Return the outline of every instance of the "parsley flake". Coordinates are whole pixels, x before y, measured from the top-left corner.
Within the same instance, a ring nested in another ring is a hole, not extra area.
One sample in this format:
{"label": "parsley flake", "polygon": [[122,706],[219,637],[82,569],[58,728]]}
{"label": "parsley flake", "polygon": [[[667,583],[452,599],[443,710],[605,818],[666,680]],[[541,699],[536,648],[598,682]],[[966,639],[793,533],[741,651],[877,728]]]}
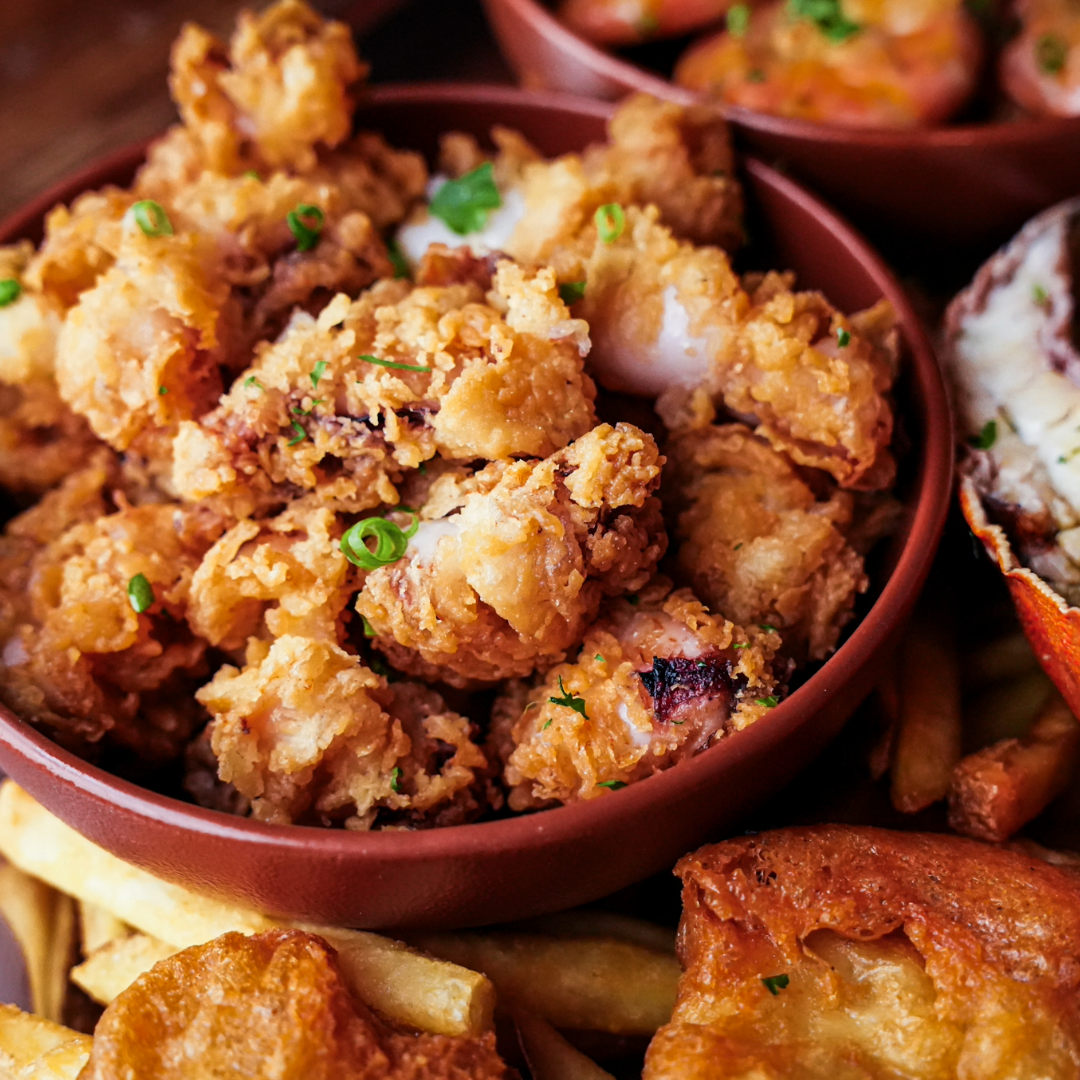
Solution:
{"label": "parsley flake", "polygon": [[771,995],[778,996],[780,991],[788,987],[790,981],[788,973],[774,976],[762,978],[762,982]]}
{"label": "parsley flake", "polygon": [[166,396],[169,392],[168,387],[161,385],[158,389],[158,396]]}
{"label": "parsley flake", "polygon": [[22,287],[19,281],[14,278],[8,278],[0,280],[0,307],[6,307],[18,299],[22,292]]}
{"label": "parsley flake", "polygon": [[561,697],[548,697],[550,703],[566,707],[578,712],[587,722],[590,719],[587,714],[585,701],[582,697],[566,692],[561,675],[558,680]]}
{"label": "parsley flake", "polygon": [[502,200],[494,179],[492,162],[485,162],[477,168],[455,180],[449,180],[440,187],[429,203],[429,213],[444,222],[451,230],[459,235],[466,235],[480,231],[486,226],[489,211],[502,207]]}
{"label": "parsley flake", "polygon": [[144,613],[153,605],[155,598],[153,588],[144,574],[140,573],[133,576],[129,581],[127,587],[127,593],[132,609],[138,614]]}
{"label": "parsley flake", "polygon": [[288,441],[287,446],[291,447],[296,445],[305,439],[307,434],[306,431],[298,421],[293,420],[290,425],[296,434],[292,439]]}
{"label": "parsley flake", "polygon": [[610,780],[608,781],[600,782],[595,786],[607,788],[613,791],[616,791],[626,787],[628,783],[618,780]]}
{"label": "parsley flake", "polygon": [[991,448],[996,441],[997,435],[997,424],[995,420],[989,420],[983,427],[978,435],[970,437],[968,441],[970,446],[976,449],[987,450]]}
{"label": "parsley flake", "polygon": [[769,708],[775,708],[779,703],[778,697],[770,695],[766,697],[755,699],[755,704]]}
{"label": "parsley flake", "polygon": [[560,299],[568,306],[569,306],[581,300],[585,293],[586,283],[583,279],[582,281],[572,282],[560,284],[558,288]]}
{"label": "parsley flake", "polygon": [[325,372],[328,365],[325,360],[318,360],[315,365],[309,376],[313,389],[317,388],[318,384]]}

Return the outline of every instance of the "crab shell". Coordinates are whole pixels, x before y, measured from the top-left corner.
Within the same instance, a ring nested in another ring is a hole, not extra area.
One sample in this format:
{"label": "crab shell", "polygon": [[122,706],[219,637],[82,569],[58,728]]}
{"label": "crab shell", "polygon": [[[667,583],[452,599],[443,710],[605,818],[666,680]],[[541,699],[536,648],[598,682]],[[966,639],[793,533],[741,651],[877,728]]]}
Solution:
{"label": "crab shell", "polygon": [[961,475],[959,491],[960,504],[965,520],[1005,578],[1022,628],[1042,666],[1061,693],[1075,715],[1080,715],[1080,608],[1072,606],[1036,573],[1020,564],[1003,529],[988,520],[976,485],[970,476]]}

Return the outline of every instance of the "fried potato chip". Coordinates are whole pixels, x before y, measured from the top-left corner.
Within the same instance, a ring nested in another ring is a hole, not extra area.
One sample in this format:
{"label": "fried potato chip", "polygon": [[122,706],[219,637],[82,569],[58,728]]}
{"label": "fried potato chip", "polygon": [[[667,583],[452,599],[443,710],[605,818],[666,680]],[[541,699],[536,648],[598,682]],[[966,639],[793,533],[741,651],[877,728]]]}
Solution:
{"label": "fried potato chip", "polygon": [[85,961],[70,970],[71,981],[99,1004],[108,1005],[134,982],[139,976],[148,971],[158,962],[167,958],[179,951],[173,946],[144,934],[137,933],[116,938],[107,942],[89,955]]}
{"label": "fried potato chip", "polygon": [[11,1005],[0,1005],[0,1075],[6,1080],[77,1080],[90,1054],[92,1039],[44,1018],[28,1014]]}

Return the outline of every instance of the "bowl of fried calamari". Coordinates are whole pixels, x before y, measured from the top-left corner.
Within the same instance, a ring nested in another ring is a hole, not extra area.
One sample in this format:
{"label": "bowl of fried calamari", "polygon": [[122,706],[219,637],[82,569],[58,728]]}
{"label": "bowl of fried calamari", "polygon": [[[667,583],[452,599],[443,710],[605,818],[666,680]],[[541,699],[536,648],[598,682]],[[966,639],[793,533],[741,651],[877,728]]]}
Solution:
{"label": "bowl of fried calamari", "polygon": [[643,96],[618,109],[498,88],[383,88],[354,103],[364,71],[345,30],[289,0],[258,16],[244,15],[229,46],[190,25],[174,47],[172,85],[183,123],[50,194],[8,226],[1,253],[2,480],[15,510],[3,538],[0,765],[48,807],[108,850],[168,877],[247,899],[270,911],[362,926],[486,922],[572,905],[656,871],[792,776],[852,713],[923,580],[947,507],[951,462],[949,420],[935,362],[900,290],[858,237],[796,186],[754,161],[744,171],[755,246],[730,261],[744,237],[743,197],[722,119]]}
{"label": "bowl of fried calamari", "polygon": [[881,4],[852,0],[485,0],[491,23],[507,59],[526,85],[617,99],[636,91],[684,102],[707,99],[721,104],[743,147],[778,162],[853,217],[864,230],[915,258],[929,248],[955,253],[958,246],[984,254],[1041,209],[1073,194],[1080,185],[1080,49],[1080,19],[1074,6],[1049,0],[890,0]]}

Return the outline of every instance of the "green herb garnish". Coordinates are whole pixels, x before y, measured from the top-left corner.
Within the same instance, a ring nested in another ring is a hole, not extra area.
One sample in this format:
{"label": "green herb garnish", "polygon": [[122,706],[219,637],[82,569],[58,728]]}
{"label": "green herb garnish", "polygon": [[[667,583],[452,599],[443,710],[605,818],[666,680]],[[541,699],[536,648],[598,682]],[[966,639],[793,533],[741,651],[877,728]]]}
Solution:
{"label": "green herb garnish", "polygon": [[761,629],[769,633],[777,633],[777,628],[769,624],[758,624]]}
{"label": "green herb garnish", "polygon": [[[366,570],[373,570],[399,561],[406,553],[408,542],[419,528],[419,518],[413,515],[414,519],[408,530],[404,531],[394,523],[382,517],[370,517],[357,522],[344,533],[340,542],[341,549],[350,562]],[[373,537],[377,543],[372,551],[365,542],[367,537]]]}
{"label": "green herb garnish", "polygon": [[400,792],[399,782],[402,774],[402,771],[400,767],[395,767],[390,774],[391,779],[390,781],[393,792],[398,793]]}
{"label": "green herb garnish", "polygon": [[365,615],[361,615],[363,631],[365,638],[373,638],[377,636],[377,632]]}
{"label": "green herb garnish", "polygon": [[1042,285],[1037,283],[1032,287],[1032,298],[1035,304],[1040,306],[1046,304],[1050,296]]}
{"label": "green herb garnish", "polygon": [[378,366],[400,370],[416,372],[429,372],[433,370],[431,367],[420,365],[410,365],[378,358],[369,354],[364,354],[357,357],[362,361]]}
{"label": "green herb garnish", "polygon": [[387,254],[393,268],[395,279],[411,279],[411,270],[409,264],[397,240],[392,237],[387,243]]}
{"label": "green herb garnish", "polygon": [[842,348],[846,347],[850,344],[851,338],[850,333],[845,329],[839,329],[837,336],[838,347]]}
{"label": "green herb garnish", "polygon": [[736,643],[732,645],[732,649],[739,650],[749,648],[752,646],[748,643]]}
{"label": "green herb garnish", "polygon": [[595,786],[607,788],[613,791],[619,790],[626,787],[628,783],[618,780],[611,780],[609,781],[600,782]]}
{"label": "green herb garnish", "polygon": [[153,588],[144,574],[138,573],[130,579],[127,586],[127,594],[132,608],[138,614],[144,613],[153,605],[155,598]]}
{"label": "green herb garnish", "polygon": [[264,392],[266,390],[254,375],[253,375],[244,380],[244,389],[254,387],[260,391]]}
{"label": "green herb garnish", "polygon": [[173,234],[173,227],[163,207],[154,200],[142,200],[134,203],[131,209],[135,221],[143,233],[149,237],[158,237]]}
{"label": "green herb garnish", "polygon": [[788,0],[788,11],[790,15],[813,22],[829,41],[836,44],[841,43],[860,31],[861,27],[844,16],[840,0]]}
{"label": "green herb garnish", "polygon": [[780,991],[787,988],[790,982],[789,975],[784,974],[762,978],[762,982],[771,995],[778,996]]}
{"label": "green herb garnish", "polygon": [[763,83],[767,81],[767,76],[765,71],[760,68],[752,68],[747,74],[747,81],[757,84]]}
{"label": "green herb garnish", "polygon": [[635,28],[640,37],[649,37],[656,33],[660,25],[659,19],[654,15],[650,13],[646,13],[639,18],[635,24]]}
{"label": "green herb garnish", "polygon": [[161,384],[158,389],[158,395],[163,396],[168,395],[169,391],[167,387]]}
{"label": "green herb garnish", "polygon": [[19,298],[22,292],[22,287],[19,281],[13,278],[8,278],[0,280],[0,307],[4,307],[9,305]]}
{"label": "green herb garnish", "polygon": [[606,662],[602,654],[596,653],[594,659],[600,663]]}
{"label": "green herb garnish", "polygon": [[296,241],[297,251],[305,252],[314,248],[318,241],[325,221],[325,215],[319,207],[309,204],[300,204],[286,215],[287,224]]}
{"label": "green herb garnish", "polygon": [[295,433],[294,437],[288,441],[287,446],[291,447],[296,445],[305,439],[307,434],[306,431],[298,421],[292,420],[291,426]]}
{"label": "green herb garnish", "polygon": [[1069,49],[1067,42],[1057,34],[1048,33],[1040,36],[1035,43],[1035,53],[1037,65],[1042,72],[1052,75],[1060,73],[1065,66]]}
{"label": "green herb garnish", "polygon": [[328,365],[325,360],[318,360],[315,365],[309,376],[313,389],[317,388],[318,384],[326,370]]}
{"label": "green herb garnish", "polygon": [[245,178],[253,179],[258,180],[262,180],[259,174],[255,169],[250,169],[245,171],[242,175]]}
{"label": "green herb garnish", "polygon": [[778,697],[770,695],[766,697],[755,699],[755,704],[769,708],[775,708],[779,703]]}
{"label": "green herb garnish", "polygon": [[623,233],[625,226],[625,215],[621,206],[616,203],[610,203],[599,207],[595,213],[594,218],[600,239],[606,244],[614,243]]}
{"label": "green herb garnish", "polygon": [[429,205],[429,213],[443,221],[451,230],[459,235],[466,235],[482,230],[486,224],[489,211],[501,207],[502,200],[494,179],[492,162],[485,162],[476,169],[455,180],[449,180],[439,188]]}
{"label": "green herb garnish", "polygon": [[368,666],[371,671],[378,675],[389,678],[390,670],[383,659],[378,656],[372,656],[369,661]]}
{"label": "green herb garnish", "polygon": [[728,10],[726,18],[727,31],[735,37],[740,38],[745,36],[749,26],[751,14],[749,6],[744,3],[738,3]]}
{"label": "green herb garnish", "polygon": [[560,298],[567,306],[571,305],[582,299],[585,293],[586,281],[578,281],[558,285],[558,290]]}
{"label": "green herb garnish", "polygon": [[988,420],[977,436],[973,436],[968,439],[969,445],[976,449],[987,450],[993,446],[997,437],[997,424],[995,420]]}
{"label": "green herb garnish", "polygon": [[554,721],[552,719],[548,719],[541,729],[543,731],[547,730],[551,725]]}
{"label": "green herb garnish", "polygon": [[564,687],[561,675],[559,678],[559,687],[562,697],[549,697],[548,702],[569,708],[579,713],[585,720],[589,720],[586,710],[586,701],[581,697],[567,692]]}
{"label": "green herb garnish", "polygon": [[1062,464],[1067,463],[1080,454],[1080,447],[1075,447],[1066,453],[1061,455],[1057,458],[1057,462]]}

